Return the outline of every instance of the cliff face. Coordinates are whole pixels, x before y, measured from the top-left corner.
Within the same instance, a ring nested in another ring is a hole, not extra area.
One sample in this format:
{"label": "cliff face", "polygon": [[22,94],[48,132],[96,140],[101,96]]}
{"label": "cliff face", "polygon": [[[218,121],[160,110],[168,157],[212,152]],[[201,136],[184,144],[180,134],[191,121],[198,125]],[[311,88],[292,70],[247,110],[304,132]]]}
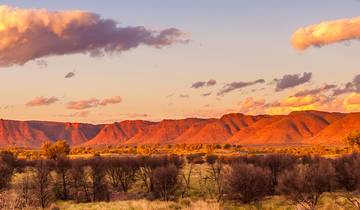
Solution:
{"label": "cliff face", "polygon": [[347,114],[339,113],[333,113],[314,111],[301,111],[299,112],[293,112],[288,115],[267,115],[251,116],[238,113],[228,114],[218,119],[201,119],[193,118],[178,120],[164,120],[160,122],[152,122],[139,120],[131,121],[124,121],[111,124],[97,125],[78,123],[69,123],[34,121],[24,121],[0,120],[0,146],[15,146],[38,147],[45,141],[54,141],[61,139],[68,141],[70,145],[96,146],[101,145],[138,144],[160,144],[227,143],[247,145],[285,145],[310,144],[341,145],[344,137],[350,132],[354,130],[360,129],[360,113],[351,113]]}

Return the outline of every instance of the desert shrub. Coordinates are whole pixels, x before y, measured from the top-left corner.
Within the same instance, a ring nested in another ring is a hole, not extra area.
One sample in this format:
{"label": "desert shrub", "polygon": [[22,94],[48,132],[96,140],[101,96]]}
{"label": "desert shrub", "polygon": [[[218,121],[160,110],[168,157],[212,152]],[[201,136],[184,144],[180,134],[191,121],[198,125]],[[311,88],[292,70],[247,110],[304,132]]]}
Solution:
{"label": "desert shrub", "polygon": [[37,204],[33,202],[37,199],[35,199],[34,190],[34,183],[32,171],[31,171],[29,167],[28,169],[22,172],[19,177],[17,182],[14,185],[14,192],[15,190],[17,196],[16,200],[16,204],[18,209],[25,209],[32,206],[36,205]]}
{"label": "desert shrub", "polygon": [[172,165],[179,169],[183,166],[184,162],[183,161],[179,156],[175,155],[171,155],[169,156],[166,155],[162,156],[142,156],[138,158],[138,162],[140,167],[139,170],[138,177],[143,183],[148,192],[153,192],[154,188],[153,179],[154,179],[153,174],[153,170],[157,168],[158,167]]}
{"label": "desert shrub", "polygon": [[8,188],[13,174],[15,170],[19,165],[19,161],[18,160],[12,152],[6,151],[1,151],[0,154],[0,191]]}
{"label": "desert shrub", "polygon": [[55,188],[54,186],[55,192],[56,190],[55,196],[63,200],[67,200],[69,198],[69,194],[70,176],[71,163],[69,159],[66,157],[59,157],[54,161],[53,166],[55,173],[56,171]]}
{"label": "desert shrub", "polygon": [[348,134],[349,135],[345,137],[344,141],[351,146],[355,146],[359,147],[360,145],[360,130],[355,130]]}
{"label": "desert shrub", "polygon": [[334,163],[336,170],[336,179],[338,183],[340,188],[342,188],[344,196],[351,204],[360,209],[360,201],[356,195],[360,190],[360,154],[356,153],[350,155],[348,155],[338,158],[334,161]]}
{"label": "desert shrub", "polygon": [[72,198],[73,199],[77,202],[89,202],[91,201],[91,197],[90,186],[86,163],[87,163],[86,160],[80,159],[76,159],[71,161],[71,168],[69,172],[70,184],[70,194]]}
{"label": "desert shrub", "polygon": [[224,178],[225,164],[224,157],[219,157],[216,155],[209,155],[207,156],[206,157],[206,161],[209,167],[207,171],[207,176],[203,177],[206,179],[212,180],[215,186],[215,192],[218,202],[222,199],[224,187]]}
{"label": "desert shrub", "polygon": [[182,175],[181,173],[184,183],[184,189],[182,194],[183,198],[190,190],[191,186],[191,179],[193,175],[193,171],[195,163],[196,164],[202,164],[205,162],[202,154],[194,153],[196,154],[190,154],[186,156],[186,158],[188,166],[189,166],[187,171],[183,171]]}
{"label": "desert shrub", "polygon": [[88,176],[90,180],[90,187],[92,195],[92,201],[100,201],[107,200],[107,202],[110,198],[110,193],[108,187],[108,182],[107,184],[105,169],[106,169],[105,165],[105,161],[100,157],[95,157],[86,161],[89,167]]}
{"label": "desert shrub", "polygon": [[278,177],[280,173],[287,169],[291,169],[293,167],[297,160],[294,156],[282,154],[271,154],[263,157],[259,162],[261,167],[269,169],[271,173],[270,175],[271,177],[271,188],[269,192],[269,193],[274,194],[275,192],[275,187],[277,186],[278,182]]}
{"label": "desert shrub", "polygon": [[43,143],[41,147],[41,152],[46,158],[55,160],[56,159],[60,157],[68,155],[70,152],[70,147],[66,141],[64,140],[59,140],[54,143],[48,142]]}
{"label": "desert shrub", "polygon": [[272,182],[271,175],[271,171],[268,169],[259,167],[249,164],[239,162],[231,165],[230,171],[226,174],[226,187],[227,197],[230,199],[238,200],[244,203],[250,203],[254,201],[258,201],[268,194],[271,189]]}
{"label": "desert shrub", "polygon": [[13,174],[13,169],[4,162],[0,160],[0,191],[4,190],[8,188],[11,180],[11,178]]}
{"label": "desert shrub", "polygon": [[175,195],[176,191],[180,186],[179,177],[179,170],[175,165],[171,164],[166,166],[161,166],[154,169],[152,173],[154,185],[154,192],[155,196],[167,201],[175,199]]}
{"label": "desert shrub", "polygon": [[134,183],[136,175],[139,169],[139,165],[136,159],[135,158],[125,157],[120,157],[118,158],[111,158],[106,160],[106,173],[112,186],[114,190],[127,192],[130,187]]}
{"label": "desert shrub", "polygon": [[39,206],[44,209],[45,208],[53,201],[53,196],[51,188],[51,179],[50,174],[51,170],[50,166],[49,161],[40,159],[41,160],[38,160],[35,166],[33,176],[32,174],[33,186],[33,194]]}
{"label": "desert shrub", "polygon": [[330,161],[322,158],[318,158],[313,163],[305,165],[301,164],[291,169],[285,171],[279,176],[277,188],[278,192],[288,197],[292,200],[301,205],[306,209],[315,209],[315,208],[324,192],[330,192],[336,189],[336,173],[335,169]]}

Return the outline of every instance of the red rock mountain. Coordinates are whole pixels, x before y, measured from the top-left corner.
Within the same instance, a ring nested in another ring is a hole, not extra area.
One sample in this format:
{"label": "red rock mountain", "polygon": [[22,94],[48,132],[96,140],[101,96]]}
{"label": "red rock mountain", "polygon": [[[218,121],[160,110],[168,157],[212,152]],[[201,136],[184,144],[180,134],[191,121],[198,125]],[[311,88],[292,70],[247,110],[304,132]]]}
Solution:
{"label": "red rock mountain", "polygon": [[218,119],[213,118],[209,119],[205,119],[191,118],[179,120],[164,120],[160,122],[152,122],[139,120],[118,122],[111,124],[97,125],[78,123],[70,123],[35,121],[26,121],[0,120],[0,146],[15,146],[38,147],[45,141],[55,141],[59,139],[63,139],[67,141],[72,145],[94,146],[105,145],[116,145],[125,144],[129,145],[142,144],[180,144],[185,143],[189,144],[198,143],[228,143],[246,145],[288,145],[311,144],[340,145],[347,134],[354,130],[360,130],[360,113],[334,113],[315,111],[300,111],[298,112],[293,112],[288,115],[265,115],[251,116],[238,113],[228,114]]}

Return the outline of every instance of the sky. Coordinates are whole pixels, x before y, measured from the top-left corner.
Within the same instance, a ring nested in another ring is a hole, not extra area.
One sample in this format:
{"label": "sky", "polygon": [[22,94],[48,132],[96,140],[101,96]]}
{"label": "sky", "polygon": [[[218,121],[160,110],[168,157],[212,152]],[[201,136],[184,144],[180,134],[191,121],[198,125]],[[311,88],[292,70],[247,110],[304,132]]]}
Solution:
{"label": "sky", "polygon": [[360,112],[360,70],[358,60],[360,49],[360,13],[360,1],[354,0],[310,0],[294,1],[272,0],[263,1],[257,0],[197,0],[168,1],[160,0],[109,0],[105,1],[95,0],[52,1],[46,0],[2,0],[0,9],[0,119],[37,120],[105,123],[130,119],[158,120],[194,117],[218,117],[231,112],[241,112],[247,114],[286,114],[292,111],[313,109],[327,111]]}

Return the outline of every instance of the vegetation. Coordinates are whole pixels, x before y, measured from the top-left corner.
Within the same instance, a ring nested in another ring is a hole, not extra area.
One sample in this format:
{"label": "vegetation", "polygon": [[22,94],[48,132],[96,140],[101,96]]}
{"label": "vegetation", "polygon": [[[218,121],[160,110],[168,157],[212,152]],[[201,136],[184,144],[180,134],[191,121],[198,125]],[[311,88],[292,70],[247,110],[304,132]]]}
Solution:
{"label": "vegetation", "polygon": [[345,138],[345,142],[351,146],[354,147],[360,147],[360,130],[356,130],[352,132]]}
{"label": "vegetation", "polygon": [[[184,208],[197,200],[205,200],[206,206],[212,202],[222,206],[232,205],[245,206],[265,205],[269,199],[281,200],[286,207],[301,207],[305,209],[314,209],[323,204],[323,200],[333,196],[332,200],[342,202],[342,206],[359,207],[360,173],[358,169],[360,165],[360,154],[356,153],[331,159],[317,156],[296,156],[283,154],[230,156],[210,155],[202,154],[182,156],[176,155],[101,156],[97,155],[86,158],[70,158],[63,156],[49,159],[44,156],[36,160],[26,160],[20,159],[10,152],[1,152],[0,157],[0,168],[2,169],[0,198],[2,209],[47,208],[56,203],[61,206],[63,202],[59,200],[75,203],[83,203],[146,199],[150,200],[166,201]],[[4,199],[5,194],[13,194],[14,200]]]}

